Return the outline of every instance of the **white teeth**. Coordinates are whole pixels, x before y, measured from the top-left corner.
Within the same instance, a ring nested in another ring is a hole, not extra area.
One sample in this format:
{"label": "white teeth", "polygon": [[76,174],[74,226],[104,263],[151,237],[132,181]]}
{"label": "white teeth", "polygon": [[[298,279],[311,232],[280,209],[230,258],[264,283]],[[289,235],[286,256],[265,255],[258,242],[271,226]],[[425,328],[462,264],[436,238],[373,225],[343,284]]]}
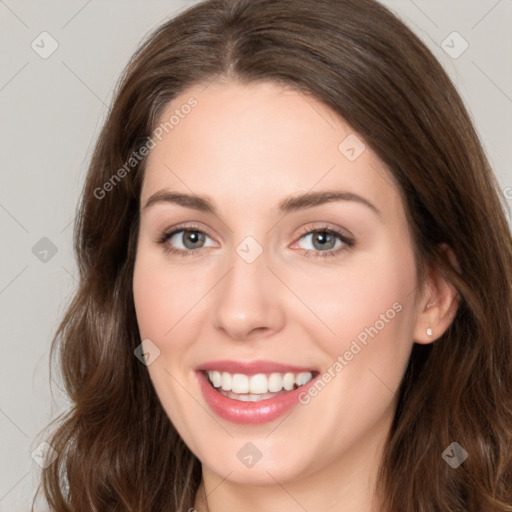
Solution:
{"label": "white teeth", "polygon": [[295,383],[299,386],[301,386],[305,384],[310,380],[311,380],[312,376],[311,372],[303,372],[298,374],[295,380]]}
{"label": "white teeth", "polygon": [[212,371],[214,372],[209,372],[210,379],[213,384],[215,388],[221,387],[222,381],[222,377],[221,373],[217,371]]}
{"label": "white teeth", "polygon": [[251,394],[262,394],[268,391],[267,379],[265,374],[257,374],[251,376],[249,382],[249,390]]}
{"label": "white teeth", "polygon": [[249,379],[247,375],[239,374],[235,374],[232,376],[231,391],[235,393],[249,393]]}
{"label": "white teeth", "polygon": [[254,401],[269,393],[276,393],[282,390],[290,391],[297,387],[302,386],[312,379],[312,372],[303,372],[295,374],[291,372],[284,373],[279,373],[247,375],[238,373],[232,374],[225,372],[220,372],[215,370],[211,370],[207,372],[210,381],[215,388],[219,388],[228,393],[222,393],[229,397],[229,392],[236,394],[245,396],[238,398],[243,401]]}
{"label": "white teeth", "polygon": [[271,392],[277,392],[281,390],[283,386],[282,377],[283,376],[279,373],[272,373],[268,379],[268,391]]}
{"label": "white teeth", "polygon": [[276,395],[272,393],[258,394],[236,394],[230,391],[226,391],[220,390],[219,392],[225,396],[229,398],[237,400],[246,402],[247,401],[259,401],[268,399],[272,398]]}
{"label": "white teeth", "polygon": [[283,382],[283,386],[285,390],[291,390],[294,388],[295,380],[295,375],[292,373],[287,373],[284,375]]}
{"label": "white teeth", "polygon": [[226,372],[222,372],[221,383],[221,388],[226,391],[230,391],[231,390],[232,382],[232,375]]}

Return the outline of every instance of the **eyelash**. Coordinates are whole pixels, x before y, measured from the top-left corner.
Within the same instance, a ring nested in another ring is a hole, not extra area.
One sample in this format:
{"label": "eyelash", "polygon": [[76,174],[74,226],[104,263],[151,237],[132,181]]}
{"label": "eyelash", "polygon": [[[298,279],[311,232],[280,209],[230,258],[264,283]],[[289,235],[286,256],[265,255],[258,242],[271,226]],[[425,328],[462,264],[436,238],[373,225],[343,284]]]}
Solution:
{"label": "eyelash", "polygon": [[[350,249],[355,245],[355,241],[338,230],[327,225],[323,225],[312,229],[306,229],[302,230],[298,237],[297,241],[309,234],[320,233],[324,233],[338,237],[344,245],[335,249],[331,249],[324,251],[304,250],[304,256],[310,258],[327,258],[336,256],[341,252]],[[162,245],[165,252],[182,257],[188,257],[194,252],[198,252],[202,248],[196,249],[191,249],[187,250],[177,249],[167,244],[168,240],[181,231],[186,232],[198,232],[208,236],[200,227],[196,225],[187,224],[175,226],[171,231],[165,231],[157,238],[156,243]]]}

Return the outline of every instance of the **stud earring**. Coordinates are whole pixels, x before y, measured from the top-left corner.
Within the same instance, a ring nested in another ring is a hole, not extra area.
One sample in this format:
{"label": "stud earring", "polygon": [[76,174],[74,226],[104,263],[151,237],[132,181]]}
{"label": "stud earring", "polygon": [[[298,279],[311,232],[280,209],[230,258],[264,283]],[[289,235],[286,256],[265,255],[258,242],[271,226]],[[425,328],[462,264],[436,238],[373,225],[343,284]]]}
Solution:
{"label": "stud earring", "polygon": [[428,336],[432,336],[433,333],[431,328],[427,328],[426,332]]}

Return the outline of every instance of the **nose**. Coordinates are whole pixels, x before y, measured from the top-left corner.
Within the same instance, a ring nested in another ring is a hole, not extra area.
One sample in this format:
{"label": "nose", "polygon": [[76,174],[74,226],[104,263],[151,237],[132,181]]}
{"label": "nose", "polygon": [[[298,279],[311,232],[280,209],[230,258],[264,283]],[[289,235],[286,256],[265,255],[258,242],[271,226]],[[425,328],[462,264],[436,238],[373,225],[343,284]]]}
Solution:
{"label": "nose", "polygon": [[285,321],[284,303],[281,299],[282,287],[276,277],[267,267],[267,259],[264,251],[255,261],[248,263],[236,251],[232,257],[230,269],[218,285],[214,293],[215,306],[213,311],[215,328],[221,330],[233,340],[247,340],[262,336],[266,337],[282,329]]}

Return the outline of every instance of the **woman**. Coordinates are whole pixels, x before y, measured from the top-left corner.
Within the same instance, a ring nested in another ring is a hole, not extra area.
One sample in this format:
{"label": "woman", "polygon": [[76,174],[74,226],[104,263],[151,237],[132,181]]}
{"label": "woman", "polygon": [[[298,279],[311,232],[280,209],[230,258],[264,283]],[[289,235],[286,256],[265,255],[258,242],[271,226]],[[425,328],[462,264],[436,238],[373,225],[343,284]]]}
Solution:
{"label": "woman", "polygon": [[80,287],[56,335],[64,378],[73,406],[49,441],[60,457],[42,474],[42,487],[52,510],[201,511],[251,510],[512,511],[511,424],[512,327],[511,298],[512,245],[498,187],[470,119],[454,87],[430,52],[400,21],[373,0],[296,0],[287,3],[264,0],[211,0],[195,6],[158,28],[139,49],[124,73],[91,162],[76,227],[75,247],[80,270]]}

